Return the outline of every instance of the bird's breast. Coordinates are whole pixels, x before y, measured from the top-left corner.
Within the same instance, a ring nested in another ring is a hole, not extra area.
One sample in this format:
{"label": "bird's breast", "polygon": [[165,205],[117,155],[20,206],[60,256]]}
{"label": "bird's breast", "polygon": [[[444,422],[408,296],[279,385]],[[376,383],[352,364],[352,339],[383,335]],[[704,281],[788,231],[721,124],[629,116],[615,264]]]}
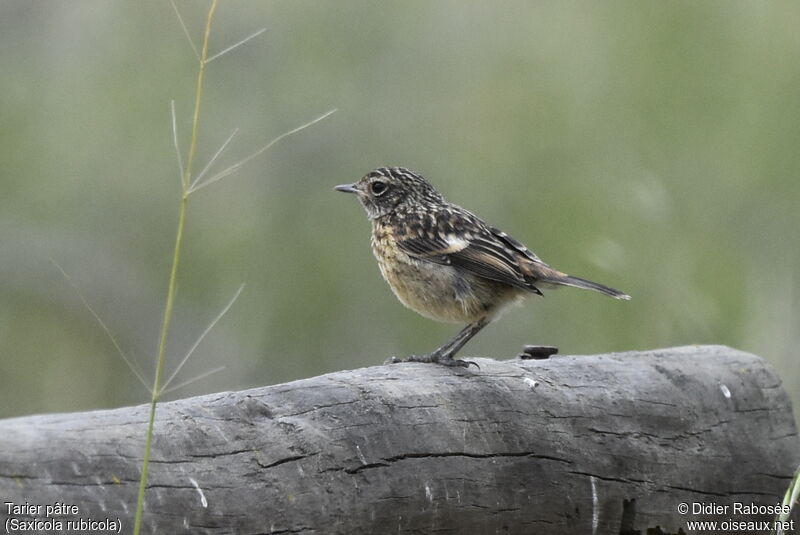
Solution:
{"label": "bird's breast", "polygon": [[443,265],[412,257],[398,247],[394,238],[395,233],[377,223],[373,226],[372,249],[383,277],[387,282],[398,299],[407,307],[426,317],[439,321],[458,323],[469,323],[486,316],[491,316],[523,293],[507,285],[479,277],[467,271],[451,266]]}

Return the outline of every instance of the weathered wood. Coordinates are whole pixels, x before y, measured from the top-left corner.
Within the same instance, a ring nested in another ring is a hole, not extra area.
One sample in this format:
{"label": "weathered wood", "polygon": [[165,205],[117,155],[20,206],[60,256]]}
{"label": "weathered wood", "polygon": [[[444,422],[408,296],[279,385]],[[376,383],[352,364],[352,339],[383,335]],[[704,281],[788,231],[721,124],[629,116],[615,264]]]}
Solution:
{"label": "weathered wood", "polygon": [[[773,520],[770,514],[734,514],[733,503],[777,504],[800,460],[800,446],[789,399],[769,366],[756,356],[720,346],[694,346],[653,351],[586,356],[554,356],[546,360],[497,361],[477,358],[481,370],[410,364],[371,367],[240,392],[221,393],[159,405],[144,527],[149,533],[471,533],[563,534],[568,533],[688,533],[687,520]],[[121,519],[123,532],[131,532],[148,410],[146,406],[114,410],[26,417],[0,421],[0,498],[4,501],[42,505],[64,502],[79,506],[79,518]],[[728,505],[727,514],[678,514],[680,503]],[[10,517],[5,503],[1,515],[4,523]]]}

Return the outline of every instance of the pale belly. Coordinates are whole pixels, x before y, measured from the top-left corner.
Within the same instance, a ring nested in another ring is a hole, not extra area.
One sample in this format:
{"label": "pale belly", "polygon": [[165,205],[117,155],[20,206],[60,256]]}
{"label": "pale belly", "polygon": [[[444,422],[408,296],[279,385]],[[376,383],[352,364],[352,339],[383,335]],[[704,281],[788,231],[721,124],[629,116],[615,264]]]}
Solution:
{"label": "pale belly", "polygon": [[388,248],[373,242],[373,251],[378,262],[381,273],[399,300],[407,307],[426,317],[439,321],[458,323],[470,323],[487,316],[496,316],[503,308],[523,298],[525,293],[504,284],[482,278],[465,271],[452,267],[415,259],[392,247]]}

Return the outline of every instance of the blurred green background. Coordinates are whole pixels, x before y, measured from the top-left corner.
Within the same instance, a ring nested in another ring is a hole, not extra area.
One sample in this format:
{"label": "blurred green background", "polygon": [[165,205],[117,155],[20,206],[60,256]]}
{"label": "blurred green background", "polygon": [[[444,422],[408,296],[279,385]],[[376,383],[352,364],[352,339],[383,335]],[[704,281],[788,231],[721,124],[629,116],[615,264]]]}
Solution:
{"label": "blurred green background", "polygon": [[[382,280],[369,248],[369,225],[357,201],[330,189],[381,165],[403,165],[424,174],[447,196],[528,244],[544,260],[565,271],[623,289],[634,297],[628,303],[577,290],[552,292],[485,329],[463,354],[512,358],[525,343],[557,344],[563,353],[597,353],[693,344],[727,344],[768,358],[797,402],[800,391],[800,310],[798,229],[800,225],[800,6],[799,2],[626,2],[317,1],[244,2],[222,1],[211,37],[212,54],[265,26],[266,33],[209,65],[201,128],[198,170],[236,126],[241,130],[217,168],[231,164],[276,136],[332,108],[339,113],[279,144],[235,175],[191,197],[168,372],[243,281],[247,285],[240,299],[196,353],[180,380],[224,364],[227,369],[170,395],[176,397],[276,383],[336,370],[379,364],[389,356],[430,351],[461,327],[431,322],[402,307]],[[177,218],[179,179],[170,133],[169,101],[175,98],[182,146],[187,148],[197,65],[169,2],[63,2],[19,1],[0,3],[0,416],[113,407],[144,402],[148,397],[49,257],[63,266],[130,355],[152,374]],[[177,3],[198,42],[208,3],[182,0]]]}

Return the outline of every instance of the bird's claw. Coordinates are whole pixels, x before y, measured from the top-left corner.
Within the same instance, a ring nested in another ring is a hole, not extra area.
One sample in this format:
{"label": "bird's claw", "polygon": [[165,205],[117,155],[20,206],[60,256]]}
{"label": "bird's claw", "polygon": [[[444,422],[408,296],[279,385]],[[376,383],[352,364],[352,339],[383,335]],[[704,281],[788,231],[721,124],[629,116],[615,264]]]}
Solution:
{"label": "bird's claw", "polygon": [[386,360],[383,364],[396,364],[406,362],[431,363],[439,364],[444,366],[469,368],[470,365],[473,365],[480,370],[480,366],[476,362],[460,359],[453,359],[451,356],[446,358],[434,353],[433,354],[421,355],[412,355],[403,359],[393,356]]}
{"label": "bird's claw", "polygon": [[462,359],[454,359],[450,358],[449,360],[444,360],[438,361],[438,363],[447,366],[454,366],[466,368],[469,368],[470,365],[474,365],[480,371],[480,366],[475,362]]}
{"label": "bird's claw", "polygon": [[386,360],[384,364],[395,364],[407,362],[417,362],[424,363],[439,362],[438,356],[431,354],[426,355],[412,355],[408,357],[404,358],[400,358],[393,356]]}

